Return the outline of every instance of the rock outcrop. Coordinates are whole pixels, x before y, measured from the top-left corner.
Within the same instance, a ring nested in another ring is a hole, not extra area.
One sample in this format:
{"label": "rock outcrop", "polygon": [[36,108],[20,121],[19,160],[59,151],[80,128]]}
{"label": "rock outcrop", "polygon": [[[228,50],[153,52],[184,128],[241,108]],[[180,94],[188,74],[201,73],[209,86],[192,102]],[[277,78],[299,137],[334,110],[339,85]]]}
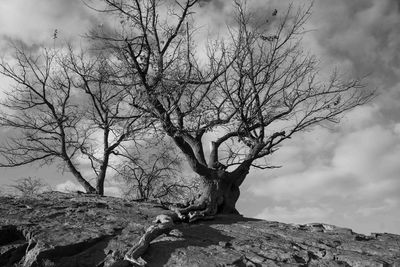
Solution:
{"label": "rock outcrop", "polygon": [[[228,215],[219,215],[214,220],[200,221],[190,224],[183,223],[166,235],[162,235],[155,239],[142,257],[148,266],[400,266],[400,236],[392,234],[372,234],[368,236],[355,233],[349,229],[323,224],[292,225]],[[124,261],[124,254],[138,241],[157,215],[170,213],[155,204],[125,201],[117,198],[50,192],[31,199],[23,199],[0,197],[0,266],[43,266],[47,267],[56,266],[72,267],[77,266],[133,266],[132,262]]]}

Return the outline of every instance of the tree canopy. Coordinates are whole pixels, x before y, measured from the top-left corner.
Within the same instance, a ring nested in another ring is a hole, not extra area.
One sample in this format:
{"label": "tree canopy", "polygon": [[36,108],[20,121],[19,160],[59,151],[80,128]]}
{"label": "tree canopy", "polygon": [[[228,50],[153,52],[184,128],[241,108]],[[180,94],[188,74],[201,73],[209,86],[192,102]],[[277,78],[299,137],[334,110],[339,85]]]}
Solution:
{"label": "tree canopy", "polygon": [[[101,0],[101,7],[89,6],[118,22],[112,27],[108,25],[95,28],[88,35],[93,48],[89,57],[74,54],[71,50],[66,57],[59,57],[47,52],[40,62],[17,50],[17,70],[3,62],[0,66],[2,74],[11,78],[20,85],[9,96],[9,102],[2,105],[18,112],[1,116],[2,125],[20,129],[24,134],[22,139],[13,140],[0,151],[13,166],[41,160],[50,161],[57,157],[63,160],[74,174],[73,159],[79,154],[88,158],[99,180],[97,191],[88,186],[86,190],[101,193],[110,156],[120,154],[118,147],[124,141],[133,141],[141,134],[149,133],[169,136],[184,155],[190,167],[203,184],[199,198],[189,206],[179,210],[182,214],[197,215],[212,215],[218,212],[237,213],[235,205],[240,193],[239,188],[252,167],[265,169],[272,168],[267,160],[285,141],[300,132],[322,123],[337,122],[348,111],[371,100],[373,93],[366,90],[361,79],[344,79],[336,70],[328,77],[321,74],[317,58],[303,47],[302,39],[312,6],[296,8],[291,6],[286,10],[269,9],[269,14],[260,14],[248,7],[246,1],[234,0],[232,18],[224,31],[218,35],[205,35],[197,21],[196,13],[201,9],[201,0],[160,1],[156,0]],[[103,134],[101,157],[96,156],[95,145],[90,144],[92,129]],[[89,107],[79,109],[73,100],[76,89],[86,94]],[[52,62],[58,62],[57,68],[53,68]]]}
{"label": "tree canopy", "polygon": [[283,142],[297,133],[324,122],[338,122],[345,112],[369,101],[374,94],[366,91],[360,79],[345,80],[335,71],[327,78],[321,76],[317,58],[303,49],[302,37],[305,33],[305,25],[311,14],[311,6],[296,9],[291,6],[285,11],[271,10],[270,15],[263,19],[254,11],[248,9],[245,1],[234,0],[233,24],[227,27],[226,33],[221,37],[211,36],[203,50],[200,46],[201,42],[195,16],[200,1],[195,0],[177,1],[126,1],[104,0],[105,8],[101,11],[120,19],[120,26],[112,32],[100,30],[92,32],[91,37],[112,51],[125,71],[131,85],[129,89],[130,105],[155,119],[155,127],[171,137],[185,156],[192,170],[199,175],[205,183],[203,198],[183,211],[202,210],[204,214],[219,212],[236,212],[235,203],[239,195],[239,188],[251,167],[270,168],[265,159],[276,151]]}

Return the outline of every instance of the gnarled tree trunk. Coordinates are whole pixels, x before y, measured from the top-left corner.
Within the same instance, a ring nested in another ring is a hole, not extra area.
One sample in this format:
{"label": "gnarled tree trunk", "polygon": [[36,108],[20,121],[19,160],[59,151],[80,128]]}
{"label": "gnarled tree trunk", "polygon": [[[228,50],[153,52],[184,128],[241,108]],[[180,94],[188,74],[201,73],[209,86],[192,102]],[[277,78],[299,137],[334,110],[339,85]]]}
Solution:
{"label": "gnarled tree trunk", "polygon": [[244,176],[220,170],[210,170],[210,174],[205,176],[199,176],[202,181],[199,194],[192,204],[187,207],[179,209],[179,212],[183,215],[188,215],[190,220],[194,220],[193,218],[208,216],[212,216],[218,214],[240,214],[235,207],[240,195],[239,183],[237,182],[243,180]]}

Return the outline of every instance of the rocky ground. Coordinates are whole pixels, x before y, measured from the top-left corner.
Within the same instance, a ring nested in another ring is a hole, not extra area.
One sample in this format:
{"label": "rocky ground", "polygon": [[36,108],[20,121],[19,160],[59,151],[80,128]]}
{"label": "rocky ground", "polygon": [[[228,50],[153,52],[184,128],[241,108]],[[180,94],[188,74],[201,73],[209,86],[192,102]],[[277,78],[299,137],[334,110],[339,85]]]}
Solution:
{"label": "rocky ground", "polygon": [[[196,222],[192,224],[181,223],[169,235],[163,235],[154,240],[142,258],[150,266],[400,266],[400,236],[392,234],[372,234],[368,236],[355,233],[348,229],[322,224],[294,225],[246,218],[238,216],[219,216],[213,220]],[[78,266],[134,266],[129,262],[123,260],[125,253],[136,243],[158,214],[169,213],[155,204],[132,202],[110,197],[100,197],[52,192],[29,199],[22,199],[2,197],[0,209],[0,266],[63,266],[67,267]]]}

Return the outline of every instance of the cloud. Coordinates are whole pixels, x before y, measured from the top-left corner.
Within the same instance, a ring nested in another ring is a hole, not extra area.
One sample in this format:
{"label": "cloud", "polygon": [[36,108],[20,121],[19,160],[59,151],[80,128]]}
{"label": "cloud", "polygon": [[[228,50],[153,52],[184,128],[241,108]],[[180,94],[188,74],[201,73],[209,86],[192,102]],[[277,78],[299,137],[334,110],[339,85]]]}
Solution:
{"label": "cloud", "polygon": [[[55,186],[55,190],[57,191],[64,192],[68,192],[85,191],[83,187],[80,185],[70,180],[68,180]],[[120,197],[122,196],[122,192],[119,186],[117,185],[110,185],[104,187],[104,195],[109,196]]]}
{"label": "cloud", "polygon": [[73,37],[74,38],[87,32],[96,21],[94,14],[84,7],[81,1],[77,0],[71,0],[67,1],[61,0],[55,0],[51,1],[45,0],[28,1],[20,0],[2,0],[0,3],[1,16],[0,17],[0,23],[2,26],[0,30],[0,35],[4,41],[5,38],[21,40],[29,44],[36,43],[51,42],[55,29],[58,29],[58,37],[63,40],[68,40]]}
{"label": "cloud", "polygon": [[[252,170],[242,189],[241,210],[246,215],[269,219],[296,222],[322,221],[351,227],[363,232],[376,231],[399,232],[400,218],[400,183],[398,178],[400,171],[398,162],[400,155],[400,52],[400,9],[398,0],[336,0],[320,0],[315,2],[312,17],[305,30],[312,30],[304,36],[304,47],[320,57],[323,76],[334,67],[349,77],[369,75],[366,80],[368,88],[376,88],[379,94],[372,104],[355,109],[344,118],[340,126],[317,127],[313,130],[294,137],[269,159],[273,165],[283,165],[281,169],[265,171]],[[98,18],[82,6],[80,0],[39,0],[35,1],[13,0],[2,0],[0,4],[1,16],[0,42],[7,38],[16,38],[28,43],[52,42],[54,30],[59,29],[59,39],[68,39],[87,32],[89,28],[97,23]],[[219,0],[207,0],[196,15],[200,18],[198,26],[211,26],[215,33],[233,21],[231,2]],[[260,19],[268,17],[272,9],[277,8],[280,15],[291,1],[249,0],[249,7],[265,12]],[[83,190],[80,186],[69,180],[57,186],[57,190]],[[118,194],[118,186],[112,184],[106,187],[107,194]]]}
{"label": "cloud", "polygon": [[80,191],[84,191],[84,188],[80,185],[73,182],[69,180],[66,180],[68,181],[59,184],[55,186],[55,190],[57,191],[64,192],[71,192]]}
{"label": "cloud", "polygon": [[[265,194],[271,197],[282,198],[286,194],[300,196],[307,192],[318,191],[313,194],[333,194],[337,191],[341,194],[357,191],[361,195],[369,194],[368,198],[383,193],[382,190],[396,188],[400,186],[396,178],[400,168],[396,161],[400,158],[400,137],[398,133],[399,124],[387,125],[378,125],[373,118],[380,115],[371,115],[368,119],[364,114],[377,112],[374,107],[363,107],[350,113],[346,121],[338,132],[330,132],[323,128],[318,128],[314,131],[305,133],[292,143],[278,151],[274,161],[281,161],[283,168],[271,172],[272,178],[268,179],[255,178],[257,182],[250,186],[251,192],[257,195]],[[368,188],[376,182],[382,186],[375,186],[375,194]],[[349,188],[351,179],[354,188]],[[328,187],[321,192],[322,187]]]}
{"label": "cloud", "polygon": [[267,207],[256,215],[260,218],[294,222],[312,222],[317,220],[340,225],[350,226],[359,231],[367,233],[382,228],[382,221],[390,221],[383,226],[392,231],[398,231],[393,222],[396,218],[400,218],[400,183],[398,176],[400,169],[398,162],[400,155],[400,123],[379,123],[380,111],[376,105],[370,105],[351,111],[341,125],[329,130],[319,127],[313,131],[305,133],[281,149],[273,159],[284,166],[280,169],[267,172],[252,172],[246,184],[244,195],[249,198],[248,194],[254,196]]}
{"label": "cloud", "polygon": [[106,186],[104,189],[104,193],[106,196],[121,197],[122,195],[122,193],[121,188],[120,188],[116,186]]}
{"label": "cloud", "polygon": [[326,125],[295,136],[269,159],[273,165],[284,165],[281,169],[265,171],[253,170],[243,186],[241,207],[246,215],[278,220],[297,222],[311,222],[319,218],[328,223],[344,225],[366,233],[380,230],[399,233],[398,224],[400,220],[400,182],[398,178],[400,171],[398,160],[400,156],[400,60],[400,2],[393,0],[371,1],[373,0],[337,1],[321,0],[314,3],[313,14],[306,29],[311,30],[304,37],[305,48],[320,57],[323,76],[335,67],[347,77],[367,76],[365,82],[368,89],[376,88],[377,96],[371,104],[356,108],[344,117],[340,125]]}
{"label": "cloud", "polygon": [[379,1],[365,0],[345,1],[347,0],[331,1],[316,1],[316,3],[312,19],[313,24],[317,31],[313,35],[327,57],[325,61],[331,65],[336,64],[340,65],[344,63],[350,67],[350,71],[359,75],[365,75],[370,74],[375,78],[370,81],[379,86],[385,83],[385,87],[393,85],[398,79],[400,71],[400,52],[398,48],[400,45],[400,27],[399,2],[395,0],[385,0]]}
{"label": "cloud", "polygon": [[355,212],[363,217],[375,216],[378,214],[387,213],[385,212],[390,212],[395,209],[399,207],[399,201],[395,199],[385,198],[382,204],[370,207],[362,207],[358,208]]}
{"label": "cloud", "polygon": [[283,207],[281,206],[271,207],[266,208],[260,213],[255,218],[263,219],[271,221],[278,221],[288,223],[298,223],[298,224],[314,222],[323,222],[332,214],[333,210],[319,207],[302,207],[294,209],[294,208]]}

